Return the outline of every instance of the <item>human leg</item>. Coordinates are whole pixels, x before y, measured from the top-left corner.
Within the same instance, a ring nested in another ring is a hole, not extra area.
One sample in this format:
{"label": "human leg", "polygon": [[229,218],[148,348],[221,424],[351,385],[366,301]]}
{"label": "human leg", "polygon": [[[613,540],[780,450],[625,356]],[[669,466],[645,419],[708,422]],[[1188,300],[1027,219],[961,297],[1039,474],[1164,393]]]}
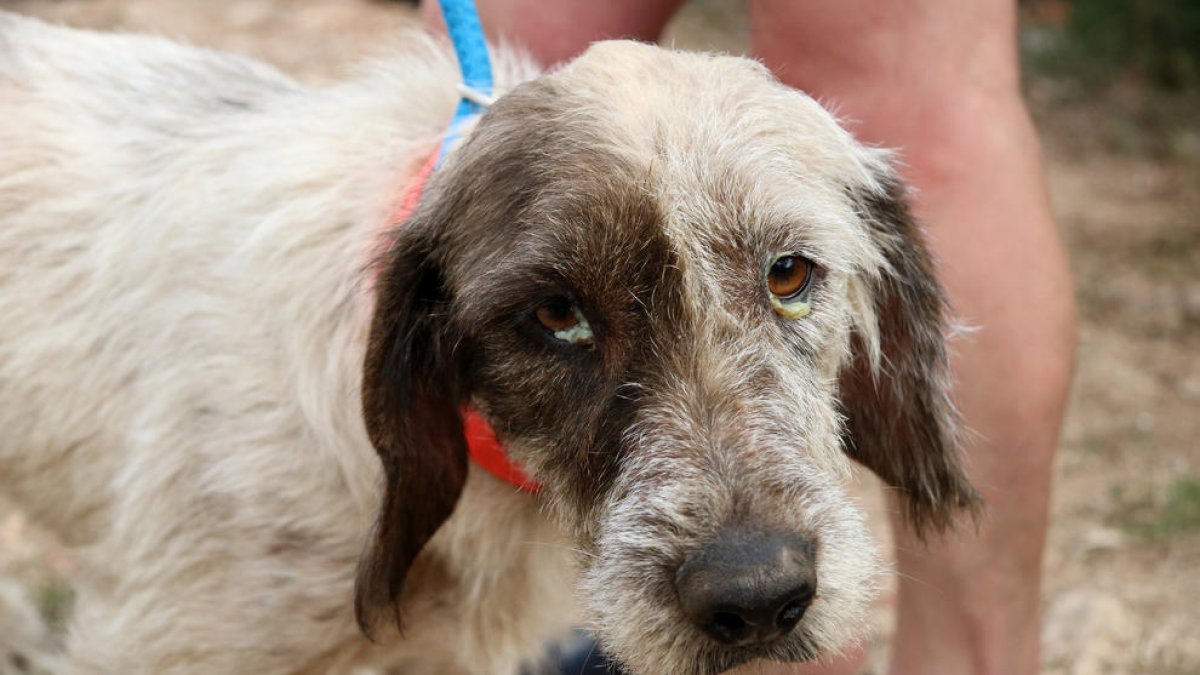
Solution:
{"label": "human leg", "polygon": [[[481,19],[490,40],[511,41],[524,47],[543,64],[551,65],[571,58],[585,49],[591,42],[604,39],[626,38],[654,42],[683,0],[605,0],[597,2],[557,2],[541,0],[481,0],[478,4]],[[424,0],[421,8],[425,25],[438,26],[441,20],[436,0]]]}
{"label": "human leg", "polygon": [[975,436],[969,440],[966,455],[972,478],[987,500],[987,514],[975,533],[967,527],[927,548],[898,523],[899,616],[892,663],[892,673],[1037,673],[1041,560],[1047,523],[1052,458],[1057,441],[1074,355],[1074,307],[1066,258],[1049,209],[1038,142],[1020,95],[1015,39],[1015,4],[1010,0],[965,3],[922,0],[901,3],[831,0],[753,0],[751,8],[756,53],[785,81],[834,106],[861,140],[901,149],[902,171],[916,189],[915,206],[927,227],[951,301],[961,319],[980,330],[958,341],[955,360],[959,404]]}

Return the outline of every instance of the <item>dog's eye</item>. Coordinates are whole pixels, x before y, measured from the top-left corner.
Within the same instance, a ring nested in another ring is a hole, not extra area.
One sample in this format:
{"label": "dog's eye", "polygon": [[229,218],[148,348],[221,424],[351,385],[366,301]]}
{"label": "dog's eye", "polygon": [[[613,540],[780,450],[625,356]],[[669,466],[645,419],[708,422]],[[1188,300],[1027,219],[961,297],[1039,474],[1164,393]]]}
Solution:
{"label": "dog's eye", "polygon": [[784,301],[792,299],[806,289],[811,275],[811,263],[801,257],[793,255],[785,255],[776,259],[769,270],[768,277],[768,284],[772,294]]}
{"label": "dog's eye", "polygon": [[579,308],[564,297],[556,297],[536,307],[535,316],[538,322],[556,338],[562,341],[582,346],[590,346],[593,341],[593,331],[588,321]]}
{"label": "dog's eye", "polygon": [[772,304],[778,313],[790,319],[797,319],[807,315],[811,309],[807,299],[815,270],[813,263],[798,255],[789,253],[776,257],[767,271],[767,282]]}

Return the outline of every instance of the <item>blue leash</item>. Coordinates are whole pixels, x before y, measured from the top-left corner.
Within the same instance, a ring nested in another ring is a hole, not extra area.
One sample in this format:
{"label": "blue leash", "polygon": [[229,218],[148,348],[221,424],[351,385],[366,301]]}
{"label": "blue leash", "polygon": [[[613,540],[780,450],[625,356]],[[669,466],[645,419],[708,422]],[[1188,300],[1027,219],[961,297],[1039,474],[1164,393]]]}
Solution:
{"label": "blue leash", "polygon": [[490,98],[493,92],[493,81],[491,64],[481,23],[473,0],[440,0],[440,6],[459,65],[465,89],[478,96],[470,97],[465,92],[456,109],[440,150],[437,165],[441,164],[450,147],[460,136],[460,129],[467,120],[483,113],[486,106],[474,98]]}

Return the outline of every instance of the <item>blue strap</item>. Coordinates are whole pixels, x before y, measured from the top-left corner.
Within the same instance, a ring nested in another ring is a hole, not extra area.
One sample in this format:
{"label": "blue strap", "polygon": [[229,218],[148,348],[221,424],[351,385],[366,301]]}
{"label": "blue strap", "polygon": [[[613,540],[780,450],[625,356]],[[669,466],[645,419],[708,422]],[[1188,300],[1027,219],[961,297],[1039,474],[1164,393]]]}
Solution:
{"label": "blue strap", "polygon": [[[440,5],[450,38],[456,53],[465,86],[486,95],[491,95],[493,88],[492,70],[482,27],[473,0],[440,0]],[[443,142],[437,162],[439,166],[450,146],[459,138],[461,125],[470,118],[483,112],[483,106],[464,97],[459,103]]]}

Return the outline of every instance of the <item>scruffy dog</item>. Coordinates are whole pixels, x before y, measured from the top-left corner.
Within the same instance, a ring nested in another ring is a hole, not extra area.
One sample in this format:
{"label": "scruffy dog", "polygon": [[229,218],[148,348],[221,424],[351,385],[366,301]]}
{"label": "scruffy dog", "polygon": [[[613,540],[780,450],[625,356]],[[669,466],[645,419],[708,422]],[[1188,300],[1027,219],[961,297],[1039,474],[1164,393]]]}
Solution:
{"label": "scruffy dog", "polygon": [[[70,673],[311,673],[386,666],[403,673],[513,673],[570,622],[574,600],[606,648],[636,674],[712,674],[758,658],[799,661],[827,656],[860,634],[879,568],[859,510],[843,491],[851,457],[867,465],[898,491],[914,526],[936,532],[977,500],[955,457],[956,416],[947,394],[944,301],[886,152],[858,145],[820,106],[747,59],[680,53],[628,42],[598,44],[573,63],[541,77],[513,56],[497,55],[501,96],[432,179],[415,213],[399,226],[388,219],[409,182],[440,140],[457,97],[454,60],[426,37],[349,83],[314,90],[255,62],[146,37],[97,35],[0,14],[0,486],[78,550],[85,569],[65,656]],[[467,461],[461,414],[471,406],[490,422],[512,458],[543,486],[537,495],[516,490]]]}

